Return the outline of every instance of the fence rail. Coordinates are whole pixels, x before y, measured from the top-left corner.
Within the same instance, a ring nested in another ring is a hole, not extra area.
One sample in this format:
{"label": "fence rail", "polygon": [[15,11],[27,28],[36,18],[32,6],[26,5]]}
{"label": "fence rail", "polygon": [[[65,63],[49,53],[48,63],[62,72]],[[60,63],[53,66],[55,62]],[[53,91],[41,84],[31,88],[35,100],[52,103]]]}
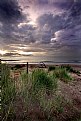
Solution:
{"label": "fence rail", "polygon": [[[44,62],[36,62],[34,63],[38,63],[39,66],[37,67],[42,68],[46,68],[46,66]],[[20,61],[18,60],[4,60],[0,59],[0,65],[2,61]],[[28,72],[28,70],[29,62],[26,62],[27,70],[27,74]],[[33,62],[32,61],[32,63],[33,63]]]}

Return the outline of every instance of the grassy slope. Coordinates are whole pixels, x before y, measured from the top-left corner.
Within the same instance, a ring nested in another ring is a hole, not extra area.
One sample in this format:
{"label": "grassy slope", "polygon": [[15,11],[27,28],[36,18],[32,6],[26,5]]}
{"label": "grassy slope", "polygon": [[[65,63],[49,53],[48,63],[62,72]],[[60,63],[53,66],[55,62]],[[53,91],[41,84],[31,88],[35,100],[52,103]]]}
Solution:
{"label": "grassy slope", "polygon": [[[9,103],[8,107],[8,108],[4,114],[4,116],[9,113],[8,118],[6,115],[6,119],[5,121],[9,119],[10,120],[14,119],[13,120],[15,121],[19,119],[19,121],[23,120],[24,121],[40,121],[38,120],[52,121],[56,120],[63,121],[67,120],[68,121],[78,121],[81,115],[80,114],[80,110],[78,110],[79,108],[75,106],[75,102],[72,102],[75,100],[70,100],[70,96],[66,93],[71,93],[70,92],[71,91],[70,84],[70,83],[75,82],[69,74],[66,68],[62,67],[63,68],[52,68],[52,71],[45,71],[40,69],[36,69],[27,75],[25,71],[23,72],[22,72],[20,77],[17,77],[13,79],[10,79],[9,74],[8,67],[5,65],[3,65],[2,70],[2,75],[3,75],[1,79],[2,81],[2,87],[4,87],[2,90],[3,104]],[[9,112],[9,108],[11,103],[10,97],[14,97],[14,92],[16,92],[15,94],[16,98],[14,98],[13,105],[11,107]],[[15,88],[15,90],[14,91],[13,81],[16,81]],[[5,104],[3,110],[7,109],[6,108],[6,105]],[[7,96],[7,99],[5,95],[4,97],[4,92]],[[6,90],[6,92],[3,91]],[[67,97],[68,95],[68,99]],[[68,90],[69,88],[69,91]]]}

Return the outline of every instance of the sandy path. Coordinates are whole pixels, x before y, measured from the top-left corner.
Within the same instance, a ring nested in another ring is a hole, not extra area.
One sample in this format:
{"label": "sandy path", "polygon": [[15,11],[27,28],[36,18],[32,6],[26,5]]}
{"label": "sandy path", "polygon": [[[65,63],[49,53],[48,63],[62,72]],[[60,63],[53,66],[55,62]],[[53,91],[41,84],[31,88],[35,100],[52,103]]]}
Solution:
{"label": "sandy path", "polygon": [[68,84],[63,83],[65,82],[59,81],[59,89],[61,93],[65,98],[66,99],[72,101],[75,106],[78,110],[81,110],[81,76],[79,76],[75,74],[71,74],[71,75],[74,79],[74,81]]}

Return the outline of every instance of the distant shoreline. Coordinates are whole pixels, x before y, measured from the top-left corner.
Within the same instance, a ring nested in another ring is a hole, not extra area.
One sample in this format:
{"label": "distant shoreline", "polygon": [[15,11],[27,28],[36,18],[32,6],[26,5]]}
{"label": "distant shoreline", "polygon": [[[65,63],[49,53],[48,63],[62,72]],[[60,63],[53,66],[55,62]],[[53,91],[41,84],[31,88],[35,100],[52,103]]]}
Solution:
{"label": "distant shoreline", "polygon": [[[36,65],[45,63],[43,64],[47,65],[51,65],[49,66],[54,65],[62,65],[60,64],[65,65],[81,65],[81,61],[80,63],[68,62],[27,62],[32,65],[35,64]],[[26,65],[28,63],[24,62],[25,63],[20,62],[18,63],[8,63],[6,64],[12,65],[21,64]]]}
{"label": "distant shoreline", "polygon": [[14,64],[12,65],[17,64],[26,64],[28,62],[30,64],[38,64],[43,63],[47,65],[53,65],[60,64],[58,65],[63,64],[76,65],[81,65],[81,60],[72,60],[68,61],[70,60],[64,61],[58,61],[44,60],[40,61],[42,60],[38,61],[40,60],[36,61],[31,60],[33,61],[23,60],[11,60],[13,59],[9,60],[5,59],[0,59],[1,62],[3,63],[3,62],[7,64]]}
{"label": "distant shoreline", "polygon": [[[81,71],[81,63],[80,64],[77,64],[77,63],[44,63],[45,64],[45,66],[42,63],[31,63],[29,61],[28,68],[33,69],[33,68],[42,68],[43,65],[43,68],[49,68],[49,66],[57,66],[57,67],[63,65],[66,66],[66,65],[69,65],[74,68],[73,68],[78,70]],[[8,64],[10,67],[14,67],[15,65],[21,65],[21,68],[26,67],[27,68],[26,66],[27,66],[27,64]],[[46,67],[45,67],[46,66]]]}

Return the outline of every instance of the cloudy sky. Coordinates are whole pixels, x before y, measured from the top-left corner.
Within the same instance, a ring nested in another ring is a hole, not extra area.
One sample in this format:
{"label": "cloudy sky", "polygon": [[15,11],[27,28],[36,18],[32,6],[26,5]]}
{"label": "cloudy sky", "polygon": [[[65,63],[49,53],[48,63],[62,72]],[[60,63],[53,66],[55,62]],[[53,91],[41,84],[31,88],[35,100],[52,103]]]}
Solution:
{"label": "cloudy sky", "polygon": [[65,62],[66,61],[81,61],[81,0],[0,0],[0,58],[3,59],[18,59],[24,61],[51,61]]}

